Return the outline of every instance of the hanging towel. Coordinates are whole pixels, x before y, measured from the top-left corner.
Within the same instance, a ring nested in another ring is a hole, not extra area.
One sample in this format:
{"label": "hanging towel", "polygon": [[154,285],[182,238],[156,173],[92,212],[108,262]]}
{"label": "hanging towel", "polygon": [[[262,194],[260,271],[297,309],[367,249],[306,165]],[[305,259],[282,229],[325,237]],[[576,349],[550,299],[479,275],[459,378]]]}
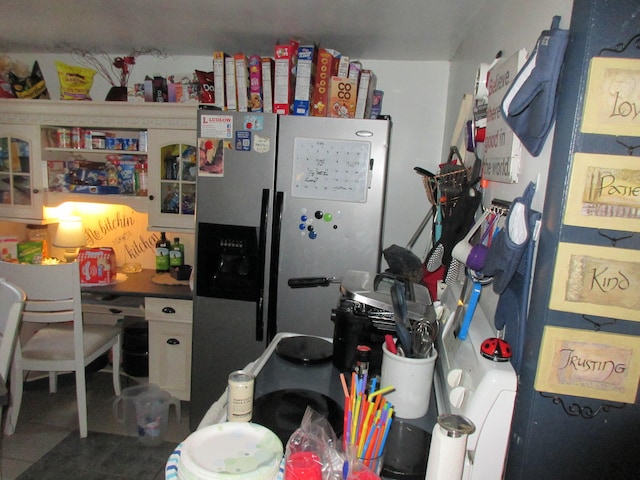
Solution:
{"label": "hanging towel", "polygon": [[569,39],[569,31],[559,29],[560,16],[554,16],[552,22],[551,29],[543,31],[536,44],[534,50],[522,69],[518,73],[506,92],[501,105],[502,116],[528,151],[534,156],[538,156],[542,149],[555,119],[556,110],[557,88],[566,49]]}

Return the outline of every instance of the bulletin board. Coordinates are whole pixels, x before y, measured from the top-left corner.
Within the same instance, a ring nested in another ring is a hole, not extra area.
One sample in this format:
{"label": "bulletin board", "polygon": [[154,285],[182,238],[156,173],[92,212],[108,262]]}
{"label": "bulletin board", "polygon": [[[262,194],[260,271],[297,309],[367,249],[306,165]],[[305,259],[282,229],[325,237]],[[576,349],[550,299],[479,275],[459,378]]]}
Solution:
{"label": "bulletin board", "polygon": [[371,146],[369,142],[320,139],[297,137],[294,142],[294,152],[291,195],[294,197],[319,199],[365,203],[373,165],[370,154]]}

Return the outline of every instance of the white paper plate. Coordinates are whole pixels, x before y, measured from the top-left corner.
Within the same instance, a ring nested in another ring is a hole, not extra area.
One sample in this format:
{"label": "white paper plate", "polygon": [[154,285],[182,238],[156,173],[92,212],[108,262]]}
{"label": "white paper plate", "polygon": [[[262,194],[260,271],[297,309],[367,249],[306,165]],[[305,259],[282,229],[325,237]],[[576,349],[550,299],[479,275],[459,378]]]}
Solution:
{"label": "white paper plate", "polygon": [[283,456],[283,445],[276,435],[270,430],[258,424],[233,422],[212,425],[201,429],[191,434],[176,450],[167,463],[166,474],[168,478],[189,478],[207,480],[229,479],[258,480],[271,480],[277,478]]}

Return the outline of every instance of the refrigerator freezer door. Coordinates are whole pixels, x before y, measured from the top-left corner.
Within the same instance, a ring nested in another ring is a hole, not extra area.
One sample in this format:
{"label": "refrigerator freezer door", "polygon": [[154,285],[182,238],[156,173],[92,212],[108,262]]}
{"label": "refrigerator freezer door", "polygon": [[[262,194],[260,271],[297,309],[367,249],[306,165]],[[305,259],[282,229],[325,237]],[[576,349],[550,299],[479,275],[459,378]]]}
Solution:
{"label": "refrigerator freezer door", "polygon": [[199,112],[198,142],[201,155],[197,184],[199,191],[196,213],[196,294],[194,306],[191,405],[190,423],[194,429],[211,404],[224,392],[229,373],[243,367],[260,355],[266,346],[267,295],[268,285],[265,267],[269,262],[272,206],[274,195],[277,115],[230,112],[214,112],[205,110]]}
{"label": "refrigerator freezer door", "polygon": [[314,117],[297,117],[281,116],[280,121],[278,146],[275,219],[271,272],[269,324],[266,333],[270,339],[278,332],[292,332],[332,337],[331,309],[336,307],[340,296],[339,285],[334,283],[314,288],[292,288],[287,284],[291,278],[312,277],[342,278],[348,270],[379,271],[381,258],[387,164],[390,129],[390,122],[385,120],[351,120]]}

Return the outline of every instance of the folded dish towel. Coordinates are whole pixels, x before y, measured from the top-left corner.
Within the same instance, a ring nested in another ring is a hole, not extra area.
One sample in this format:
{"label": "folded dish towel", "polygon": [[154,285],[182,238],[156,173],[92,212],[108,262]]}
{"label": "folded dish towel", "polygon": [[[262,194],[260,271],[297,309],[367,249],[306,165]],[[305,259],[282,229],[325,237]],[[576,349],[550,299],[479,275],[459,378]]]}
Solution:
{"label": "folded dish towel", "polygon": [[560,16],[554,16],[552,22],[551,29],[543,31],[532,53],[522,69],[518,73],[506,92],[501,105],[502,115],[506,122],[518,137],[527,150],[534,156],[538,156],[542,149],[555,119],[556,109],[557,88],[566,49],[569,39],[569,31],[559,29]]}

